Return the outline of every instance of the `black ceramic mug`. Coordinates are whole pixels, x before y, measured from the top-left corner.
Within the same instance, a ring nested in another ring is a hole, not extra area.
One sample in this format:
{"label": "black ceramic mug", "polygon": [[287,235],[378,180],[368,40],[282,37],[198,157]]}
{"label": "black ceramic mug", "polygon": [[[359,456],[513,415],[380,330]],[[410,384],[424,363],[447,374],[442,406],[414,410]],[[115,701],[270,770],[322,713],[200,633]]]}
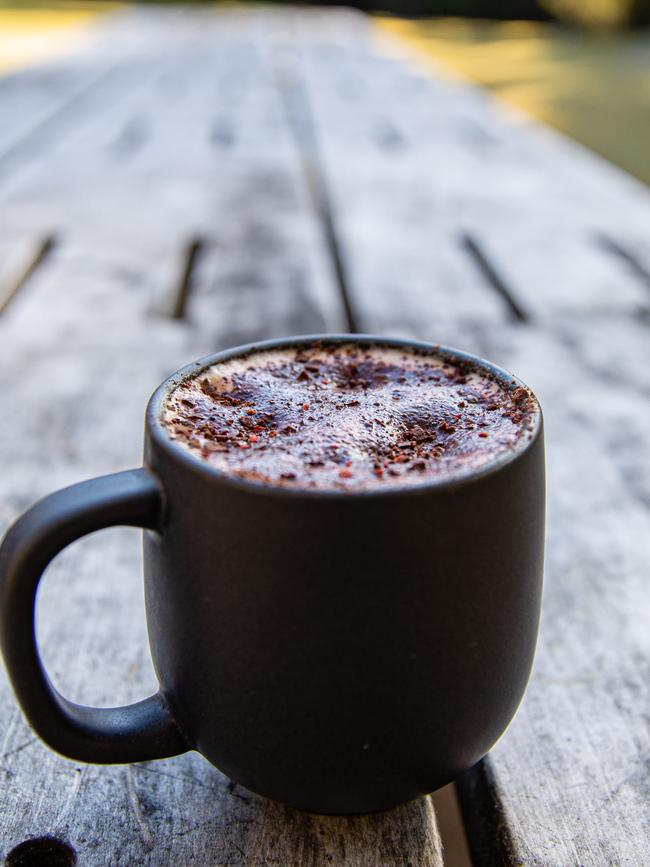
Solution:
{"label": "black ceramic mug", "polygon": [[[170,440],[159,419],[166,396],[180,381],[213,364],[258,349],[301,345],[315,340],[431,349],[425,344],[355,335],[291,338],[233,349],[192,364],[170,377],[154,394],[147,409],[144,467],[80,483],[41,500],[10,529],[0,552],[2,649],[15,692],[29,721],[46,743],[66,756],[87,762],[116,763],[165,758],[194,748],[235,781],[252,790],[303,809],[328,813],[364,812],[386,808],[436,789],[478,761],[504,732],[522,698],[532,663],[538,627],[542,579],[545,499],[542,417],[536,413],[533,436],[478,470],[412,487],[352,492],[283,489],[230,477],[192,456]],[[56,692],[42,666],[35,641],[34,608],[37,586],[47,564],[66,545],[92,531],[117,524],[143,527],[146,604],[150,645],[161,691],[132,706],[104,710],[75,705]],[[470,360],[511,386],[514,378],[494,366],[453,349],[455,358]]]}

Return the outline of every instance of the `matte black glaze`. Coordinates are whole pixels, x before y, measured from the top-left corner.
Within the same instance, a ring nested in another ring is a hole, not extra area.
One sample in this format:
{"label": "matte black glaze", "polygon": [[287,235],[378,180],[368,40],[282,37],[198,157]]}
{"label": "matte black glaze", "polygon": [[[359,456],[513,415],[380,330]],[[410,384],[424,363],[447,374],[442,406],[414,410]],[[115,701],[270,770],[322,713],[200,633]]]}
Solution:
{"label": "matte black glaze", "polygon": [[[478,471],[399,490],[346,492],[281,489],[229,478],[172,444],[158,422],[163,397],[180,379],[225,357],[251,350],[246,346],[204,360],[172,376],[155,394],[148,409],[144,470],[86,483],[43,500],[12,528],[0,554],[2,582],[2,645],[16,693],[35,730],[54,748],[77,759],[97,762],[132,761],[196,749],[234,780],[255,791],[306,810],[335,813],[365,812],[389,807],[439,787],[479,760],[502,734],[522,698],[533,660],[541,598],[544,526],[544,459],[541,417],[530,443]],[[162,693],[119,712],[80,708],[61,699],[44,678],[33,642],[33,599],[40,574],[53,555],[73,539],[112,522],[145,525],[145,584],[150,643]],[[411,342],[345,335],[319,339],[424,346]],[[261,347],[284,346],[316,338],[298,338],[257,344]],[[486,365],[509,382],[510,375]]]}
{"label": "matte black glaze", "polygon": [[87,533],[116,524],[156,528],[160,520],[162,496],[158,483],[149,472],[139,469],[98,478],[72,486],[44,498],[23,515],[8,532],[0,550],[0,638],[6,666],[22,708],[37,733],[54,749],[72,758],[100,763],[127,762],[174,755],[187,749],[179,734],[162,693],[128,707],[107,709],[79,706],[62,697],[51,684],[41,664],[35,641],[34,608],[38,583],[47,565],[64,547]]}

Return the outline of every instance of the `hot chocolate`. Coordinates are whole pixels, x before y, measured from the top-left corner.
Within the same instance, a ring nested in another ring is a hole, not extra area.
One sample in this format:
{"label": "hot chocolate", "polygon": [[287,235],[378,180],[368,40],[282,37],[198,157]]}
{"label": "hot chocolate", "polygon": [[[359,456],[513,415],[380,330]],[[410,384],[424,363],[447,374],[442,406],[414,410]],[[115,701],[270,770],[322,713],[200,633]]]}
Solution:
{"label": "hot chocolate", "polygon": [[527,389],[496,377],[486,368],[442,353],[352,342],[335,344],[319,343],[254,352],[213,365],[182,381],[168,396],[161,417],[170,438],[197,458],[232,476],[274,486],[328,490],[358,490],[408,486],[455,477],[476,470],[518,447],[532,432],[539,407]]}

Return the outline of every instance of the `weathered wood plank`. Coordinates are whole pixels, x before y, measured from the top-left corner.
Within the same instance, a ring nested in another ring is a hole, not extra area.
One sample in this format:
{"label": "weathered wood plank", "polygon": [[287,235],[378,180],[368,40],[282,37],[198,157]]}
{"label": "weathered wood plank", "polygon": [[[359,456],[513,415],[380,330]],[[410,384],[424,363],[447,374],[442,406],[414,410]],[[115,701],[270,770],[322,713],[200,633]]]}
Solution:
{"label": "weathered wood plank", "polygon": [[[482,766],[486,775],[472,774],[461,790],[477,863],[633,865],[650,861],[650,803],[647,771],[650,645],[648,596],[644,588],[650,565],[647,468],[649,455],[647,289],[633,272],[608,258],[593,242],[594,229],[619,237],[622,225],[634,225],[636,238],[650,237],[650,199],[646,190],[583,151],[501,109],[477,91],[435,78],[413,90],[412,102],[399,98],[407,71],[386,57],[368,64],[372,44],[339,40],[336,59],[337,81],[327,75],[327,48],[307,16],[301,16],[302,50],[319,131],[321,150],[361,318],[374,329],[445,339],[484,354],[521,375],[537,392],[545,411],[548,448],[549,524],[543,621],[534,675],[517,718]],[[460,254],[451,244],[441,256],[411,251],[413,225],[422,248],[427,229],[443,224],[449,233],[471,231],[530,316],[526,323],[514,323],[497,314],[489,297],[478,306],[475,325],[461,297],[449,306],[441,328],[440,299],[423,297],[420,285],[451,282],[447,260]],[[388,193],[382,184],[388,161],[377,158],[376,105],[415,140]],[[384,273],[402,276],[400,295],[389,281],[376,278]],[[395,266],[402,255],[410,268]]]}
{"label": "weathered wood plank", "polygon": [[[263,52],[267,13],[189,12],[181,29],[155,10],[136,14],[133,26],[157,34],[145,53],[147,78],[121,94],[114,79],[106,103],[84,104],[53,128],[47,148],[34,140],[19,168],[1,188],[3,228],[15,233],[55,227],[61,243],[0,317],[0,386],[4,403],[0,431],[4,459],[0,520],[3,528],[34,499],[67,483],[140,463],[144,402],[155,385],[177,366],[224,345],[289,331],[343,328],[341,306],[296,151]],[[341,819],[301,815],[233,786],[198,755],[117,768],[82,766],[52,754],[29,731],[2,676],[0,680],[0,773],[4,780],[0,811],[0,856],[30,837],[53,835],[70,843],[83,865],[231,864],[236,865],[441,865],[441,848],[430,798],[378,816]],[[144,629],[138,533],[115,528],[87,538],[62,554],[51,567],[38,598],[38,628],[45,663],[59,689],[77,701],[107,705],[133,701],[156,687]],[[195,236],[208,241],[195,266],[184,319],[175,321],[160,313],[161,296],[179,279],[179,256]]]}
{"label": "weathered wood plank", "polygon": [[[410,70],[374,53],[365,39],[328,44],[321,39],[319,28],[303,17],[295,25],[303,40],[302,55],[296,62],[296,74],[303,77],[311,102],[326,184],[330,190],[333,211],[340,238],[349,290],[355,305],[364,311],[363,326],[365,330],[412,334],[424,318],[431,324],[428,339],[454,343],[459,326],[469,330],[488,323],[498,323],[508,315],[500,298],[496,296],[462,251],[462,231],[449,221],[445,203],[445,189],[450,175],[463,176],[469,171],[464,152],[459,152],[448,125],[438,119],[438,105],[425,105],[426,83]],[[436,144],[427,152],[423,142]],[[347,18],[342,18],[341,30],[345,30]]]}
{"label": "weathered wood plank", "polygon": [[11,181],[14,172],[43,151],[67,129],[74,126],[78,118],[123,94],[147,71],[148,47],[163,38],[171,20],[179,19],[177,10],[167,10],[147,27],[132,27],[133,15],[115,14],[88,28],[87,38],[82,46],[68,56],[45,65],[26,69],[0,78],[0,100],[4,108],[0,122],[0,181]]}

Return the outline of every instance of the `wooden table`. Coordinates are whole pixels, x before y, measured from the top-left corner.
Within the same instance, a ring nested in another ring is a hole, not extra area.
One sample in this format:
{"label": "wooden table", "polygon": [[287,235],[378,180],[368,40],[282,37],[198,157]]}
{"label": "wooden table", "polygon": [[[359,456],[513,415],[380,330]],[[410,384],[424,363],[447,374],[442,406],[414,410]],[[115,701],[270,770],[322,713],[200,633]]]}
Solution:
{"label": "wooden table", "polygon": [[[139,464],[144,403],[157,383],[181,364],[219,348],[255,339],[297,333],[352,330],[415,336],[469,349],[517,372],[539,394],[547,421],[549,486],[547,567],[543,622],[534,675],[521,710],[502,741],[459,785],[468,836],[477,864],[638,865],[650,863],[648,795],[650,633],[648,615],[650,471],[650,198],[646,189],[578,148],[498,107],[486,94],[426,72],[398,56],[398,47],[377,41],[367,20],[354,12],[231,8],[221,10],[141,9],[104,17],[85,51],[0,79],[0,352],[3,527],[36,498],[67,483]],[[340,819],[299,814],[234,786],[196,754],[126,767],[83,766],[50,753],[28,729],[3,678],[0,701],[0,855],[31,838],[56,837],[85,865],[440,865],[441,845],[430,797],[382,815]],[[146,643],[137,532],[116,528],[86,539],[65,552],[51,568],[39,601],[39,633],[46,663],[60,690],[73,699],[107,706],[136,700],[156,685]],[[33,864],[50,864],[42,842],[31,844]]]}

